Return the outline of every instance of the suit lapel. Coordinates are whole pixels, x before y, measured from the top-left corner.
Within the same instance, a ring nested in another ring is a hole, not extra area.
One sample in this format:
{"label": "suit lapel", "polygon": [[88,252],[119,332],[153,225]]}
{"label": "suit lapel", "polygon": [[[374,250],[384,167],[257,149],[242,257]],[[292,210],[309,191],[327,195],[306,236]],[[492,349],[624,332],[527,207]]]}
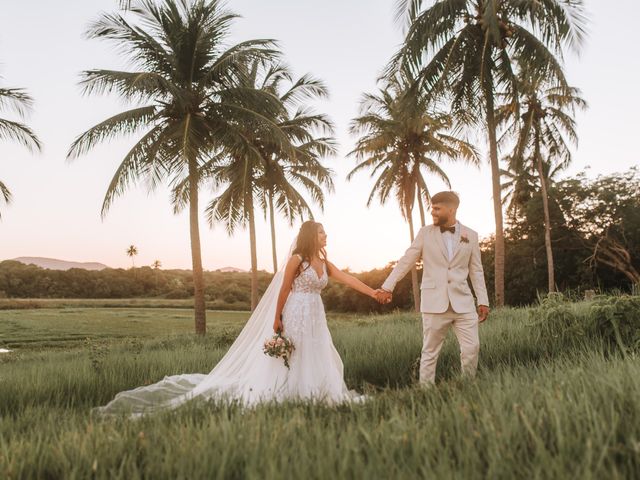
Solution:
{"label": "suit lapel", "polygon": [[452,258],[452,262],[455,257],[461,248],[462,246],[462,242],[461,240],[463,236],[467,236],[466,227],[459,223],[460,227],[460,235],[459,235],[457,244],[454,247]]}
{"label": "suit lapel", "polygon": [[448,254],[440,228],[436,226],[434,226],[433,231],[434,229],[434,234],[436,237],[436,242],[438,245],[442,254],[447,262],[448,263],[449,261]]}

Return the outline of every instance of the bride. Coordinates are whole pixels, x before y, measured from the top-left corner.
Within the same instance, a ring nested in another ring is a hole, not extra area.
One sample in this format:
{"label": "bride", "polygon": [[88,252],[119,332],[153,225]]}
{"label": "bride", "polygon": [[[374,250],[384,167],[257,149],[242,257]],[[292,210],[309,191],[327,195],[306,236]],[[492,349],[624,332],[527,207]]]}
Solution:
{"label": "bride", "polygon": [[[166,376],[157,383],[118,393],[109,404],[93,409],[98,414],[127,414],[133,418],[147,413],[175,408],[189,401],[214,399],[237,401],[247,406],[269,401],[304,400],[334,404],[360,400],[361,396],[348,389],[344,381],[342,361],[332,342],[320,293],[327,284],[329,277],[375,299],[376,291],[352,276],[340,270],[327,260],[325,249],[327,237],[322,224],[312,221],[303,222],[284,268],[277,272],[258,305],[245,326],[226,354],[209,374],[185,374]],[[274,332],[280,332],[291,340],[295,347],[290,359],[290,368],[286,367],[281,359],[266,356],[262,351],[263,343]]]}

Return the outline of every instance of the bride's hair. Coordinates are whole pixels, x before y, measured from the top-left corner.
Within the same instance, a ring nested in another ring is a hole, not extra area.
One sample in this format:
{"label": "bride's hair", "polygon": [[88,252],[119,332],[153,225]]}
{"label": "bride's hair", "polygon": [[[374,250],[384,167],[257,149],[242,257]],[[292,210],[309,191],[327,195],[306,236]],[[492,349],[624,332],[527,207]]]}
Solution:
{"label": "bride's hair", "polygon": [[318,231],[322,224],[311,220],[304,222],[301,226],[297,237],[296,246],[293,252],[293,255],[300,255],[303,261],[307,261],[307,266],[303,269],[301,263],[296,274],[296,277],[309,267],[311,259],[315,256],[326,262],[327,256],[325,249],[321,247],[318,242]]}

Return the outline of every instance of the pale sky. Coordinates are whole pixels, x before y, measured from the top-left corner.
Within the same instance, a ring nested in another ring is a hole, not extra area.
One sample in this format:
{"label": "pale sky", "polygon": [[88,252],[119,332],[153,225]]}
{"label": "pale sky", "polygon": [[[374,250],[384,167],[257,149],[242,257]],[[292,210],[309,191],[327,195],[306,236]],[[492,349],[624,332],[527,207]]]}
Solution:
{"label": "pale sky", "polygon": [[[98,261],[117,268],[131,265],[124,251],[132,243],[139,249],[136,265],[148,265],[158,258],[165,268],[191,268],[188,215],[172,215],[167,188],[148,194],[143,187],[131,190],[116,201],[103,222],[99,212],[108,183],[134,138],[106,144],[70,164],[64,160],[69,145],[79,133],[126,107],[115,97],[82,97],[77,84],[81,70],[96,68],[120,68],[124,66],[109,43],[82,38],[88,24],[102,11],[114,11],[116,0],[0,0],[0,86],[26,87],[37,103],[27,122],[45,143],[43,153],[32,155],[15,145],[0,142],[0,179],[12,190],[14,202],[2,208],[0,224],[0,260],[24,256],[42,256],[74,261]],[[374,90],[376,78],[402,39],[401,30],[393,21],[395,0],[230,0],[227,7],[242,16],[233,28],[234,41],[269,37],[279,40],[285,60],[298,76],[308,72],[326,81],[332,96],[319,107],[335,121],[341,153],[326,162],[336,173],[336,192],[328,198],[324,214],[316,209],[316,218],[322,221],[329,236],[328,252],[332,261],[339,267],[360,271],[378,267],[398,258],[409,244],[409,233],[396,204],[365,206],[372,180],[365,173],[348,184],[344,178],[355,162],[346,156],[355,143],[346,128],[356,114],[361,93]],[[636,144],[640,130],[638,85],[640,58],[633,36],[640,13],[638,0],[586,1],[591,19],[590,34],[580,57],[567,54],[567,73],[571,84],[581,89],[591,108],[578,116],[579,147],[568,175],[589,167],[589,176],[625,170],[639,161]],[[443,165],[461,199],[458,219],[484,236],[494,232],[489,168],[484,158],[480,169],[450,164]],[[231,239],[219,225],[210,230],[203,217],[201,232],[204,269],[227,267],[250,268],[248,231],[239,230]],[[269,226],[260,218],[258,224],[259,269],[271,270]],[[298,228],[278,221],[278,252],[282,258]],[[431,178],[430,190],[435,193],[444,186]],[[203,207],[213,193],[202,190]],[[4,110],[2,118],[16,118]]]}

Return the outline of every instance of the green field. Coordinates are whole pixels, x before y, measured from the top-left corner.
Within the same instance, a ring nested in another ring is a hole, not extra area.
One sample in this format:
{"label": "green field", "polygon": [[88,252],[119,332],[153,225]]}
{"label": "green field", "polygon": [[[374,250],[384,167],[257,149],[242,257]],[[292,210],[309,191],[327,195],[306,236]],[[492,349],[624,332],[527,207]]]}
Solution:
{"label": "green field", "polygon": [[381,316],[329,316],[334,341],[344,360],[347,384],[372,396],[365,404],[333,408],[297,403],[265,405],[252,410],[221,404],[193,405],[137,421],[96,419],[89,416],[89,408],[106,403],[119,391],[155,381],[168,374],[209,371],[226,350],[248,316],[247,312],[208,312],[208,334],[203,338],[194,338],[192,314],[188,309],[147,304],[109,306],[84,302],[0,310],[0,346],[14,351],[0,356],[0,478],[542,478],[637,478],[640,473],[640,360],[633,349],[620,349],[594,317],[591,304],[563,304],[550,309],[503,309],[481,327],[481,358],[477,380],[460,379],[455,339],[449,336],[440,359],[436,388],[425,391],[414,385],[422,331],[417,315],[401,313]]}

